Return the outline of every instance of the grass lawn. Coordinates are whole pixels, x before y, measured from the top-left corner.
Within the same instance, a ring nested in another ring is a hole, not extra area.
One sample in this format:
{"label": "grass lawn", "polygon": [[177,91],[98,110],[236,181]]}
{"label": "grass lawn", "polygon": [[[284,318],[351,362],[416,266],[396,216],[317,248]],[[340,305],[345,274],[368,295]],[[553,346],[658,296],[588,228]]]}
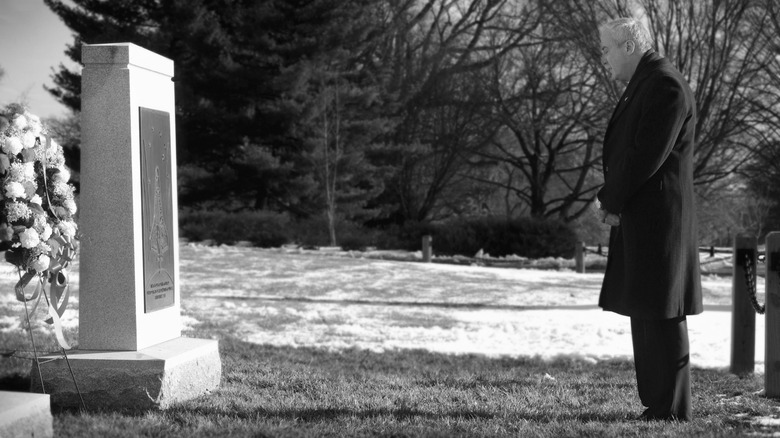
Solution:
{"label": "grass lawn", "polygon": [[[645,422],[634,420],[641,407],[635,390],[633,364],[625,360],[605,361],[595,364],[569,358],[550,362],[532,358],[490,358],[479,355],[450,355],[411,350],[378,353],[355,349],[332,352],[323,349],[280,347],[252,344],[228,336],[219,341],[224,372],[221,387],[213,394],[195,399],[163,412],[129,413],[97,413],[55,412],[54,429],[58,437],[150,436],[159,437],[228,436],[524,436],[532,437],[595,436],[621,437],[626,436],[737,436],[770,434],[772,429],[750,420],[777,414],[780,404],[755,394],[764,386],[762,376],[739,377],[720,371],[695,368],[692,373],[695,420],[689,423]],[[0,379],[2,386],[25,385],[24,375]],[[209,333],[197,333],[200,338]]]}

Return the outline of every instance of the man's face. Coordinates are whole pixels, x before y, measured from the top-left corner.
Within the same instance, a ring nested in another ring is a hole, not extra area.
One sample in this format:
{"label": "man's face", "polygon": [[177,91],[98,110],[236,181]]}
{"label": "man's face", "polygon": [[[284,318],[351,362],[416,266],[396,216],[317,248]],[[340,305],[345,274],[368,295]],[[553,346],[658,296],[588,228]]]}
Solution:
{"label": "man's face", "polygon": [[612,79],[624,82],[628,82],[633,74],[630,67],[629,50],[628,52],[626,43],[616,44],[612,37],[604,32],[601,32],[600,36],[601,42],[602,63],[611,71]]}

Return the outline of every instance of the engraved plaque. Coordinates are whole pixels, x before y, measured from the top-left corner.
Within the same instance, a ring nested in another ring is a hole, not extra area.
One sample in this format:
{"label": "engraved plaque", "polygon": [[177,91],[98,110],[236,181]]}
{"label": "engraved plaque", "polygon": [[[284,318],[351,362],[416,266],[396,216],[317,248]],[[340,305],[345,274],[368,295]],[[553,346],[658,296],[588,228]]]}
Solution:
{"label": "engraved plaque", "polygon": [[140,107],[141,186],[141,195],[143,231],[144,299],[146,313],[166,308],[174,305],[174,264],[172,226],[172,196],[173,192],[171,173],[171,142],[169,113]]}

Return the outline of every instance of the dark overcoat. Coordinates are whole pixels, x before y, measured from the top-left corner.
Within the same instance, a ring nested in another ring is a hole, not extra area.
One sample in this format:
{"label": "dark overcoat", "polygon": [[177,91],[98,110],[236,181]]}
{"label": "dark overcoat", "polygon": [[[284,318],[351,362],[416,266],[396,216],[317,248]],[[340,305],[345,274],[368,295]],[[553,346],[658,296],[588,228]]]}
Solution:
{"label": "dark overcoat", "polygon": [[613,114],[604,137],[603,160],[605,183],[597,195],[605,211],[620,214],[620,226],[611,228],[608,261],[599,301],[602,309],[641,319],[665,319],[701,313],[702,305],[693,180],[693,159],[696,118],[695,100],[687,82],[668,60],[651,51],[643,56]]}

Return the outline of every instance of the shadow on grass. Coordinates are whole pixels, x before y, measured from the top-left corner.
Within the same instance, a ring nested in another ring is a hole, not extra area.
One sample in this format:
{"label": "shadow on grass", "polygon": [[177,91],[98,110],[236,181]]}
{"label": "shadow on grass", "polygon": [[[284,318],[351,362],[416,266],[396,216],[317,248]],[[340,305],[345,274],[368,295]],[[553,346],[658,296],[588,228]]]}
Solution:
{"label": "shadow on grass", "polygon": [[318,408],[302,409],[290,409],[272,410],[260,408],[251,410],[239,410],[228,412],[218,408],[201,406],[193,409],[182,407],[173,409],[182,413],[191,413],[195,412],[213,418],[223,418],[227,415],[234,418],[250,421],[256,421],[262,418],[269,421],[281,420],[316,423],[324,421],[329,422],[338,422],[343,419],[353,419],[379,421],[393,420],[405,422],[421,420],[427,420],[433,422],[448,420],[470,420],[487,421],[491,420],[514,421],[525,421],[542,424],[547,423],[572,421],[582,423],[594,422],[607,423],[622,423],[633,419],[623,411],[607,412],[603,413],[587,412],[576,414],[559,414],[551,417],[548,413],[533,414],[520,412],[508,415],[500,415],[482,410],[456,410],[439,413],[413,409],[401,408],[396,409],[384,408],[359,410],[351,409]]}
{"label": "shadow on grass", "polygon": [[594,364],[574,358],[562,358],[551,361],[534,358],[488,357],[474,354],[450,355],[418,350],[397,350],[381,352],[353,349],[334,351],[306,347],[296,348],[251,344],[235,338],[226,338],[219,341],[223,362],[223,380],[221,388],[208,398],[182,404],[173,409],[182,414],[196,413],[212,418],[231,417],[247,421],[332,422],[352,421],[365,422],[404,422],[449,423],[453,420],[481,422],[531,422],[535,423],[574,422],[622,423],[631,420],[634,414],[624,401],[634,399],[633,363],[617,360]]}
{"label": "shadow on grass", "polygon": [[29,392],[31,383],[29,375],[25,375],[19,374],[14,373],[9,375],[0,375],[0,390],[6,391]]}
{"label": "shadow on grass", "polygon": [[[221,385],[216,391],[157,412],[127,412],[109,411],[84,413],[53,410],[61,436],[119,436],[132,429],[142,436],[214,436],[231,433],[236,436],[320,436],[415,435],[450,436],[637,436],[638,432],[672,436],[741,436],[744,432],[757,430],[749,419],[774,414],[779,403],[752,395],[763,383],[762,376],[735,376],[720,370],[693,369],[695,422],[687,424],[650,424],[634,420],[641,409],[635,389],[633,363],[625,360],[611,360],[594,363],[567,356],[550,361],[527,357],[489,357],[478,355],[451,355],[418,350],[367,351],[355,348],[335,351],[309,347],[286,347],[252,344],[229,336],[219,340],[223,368]],[[0,385],[20,387],[29,385],[29,376],[0,372]],[[207,333],[193,333],[203,338]]]}

